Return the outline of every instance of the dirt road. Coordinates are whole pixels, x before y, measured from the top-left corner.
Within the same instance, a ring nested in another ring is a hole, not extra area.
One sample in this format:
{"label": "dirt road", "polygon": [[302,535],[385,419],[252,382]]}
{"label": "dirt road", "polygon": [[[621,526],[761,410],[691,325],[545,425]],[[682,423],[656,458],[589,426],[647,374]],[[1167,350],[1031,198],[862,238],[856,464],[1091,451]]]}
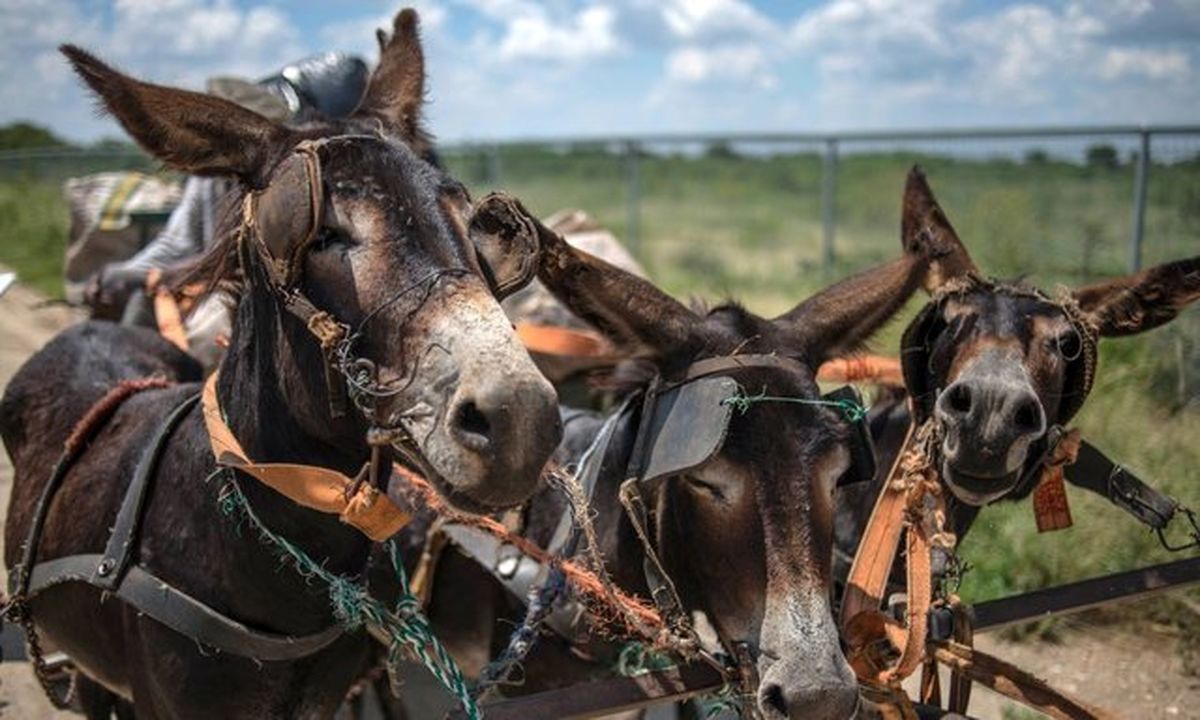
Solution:
{"label": "dirt road", "polygon": [[[1200,720],[1200,678],[1185,676],[1172,637],[1152,631],[1080,625],[1060,643],[1008,643],[991,636],[981,636],[978,645],[1096,704],[1112,709],[1131,719],[1156,718]],[[79,318],[62,306],[38,307],[41,297],[18,284],[0,298],[0,391],[23,361],[61,329]],[[0,718],[16,720],[78,717],[70,714],[54,712],[46,701],[27,664],[7,663],[0,665]],[[1015,713],[1004,700],[981,689],[974,691],[971,714],[985,720],[1035,717]],[[2,530],[13,471],[5,454],[0,452],[0,526]]]}

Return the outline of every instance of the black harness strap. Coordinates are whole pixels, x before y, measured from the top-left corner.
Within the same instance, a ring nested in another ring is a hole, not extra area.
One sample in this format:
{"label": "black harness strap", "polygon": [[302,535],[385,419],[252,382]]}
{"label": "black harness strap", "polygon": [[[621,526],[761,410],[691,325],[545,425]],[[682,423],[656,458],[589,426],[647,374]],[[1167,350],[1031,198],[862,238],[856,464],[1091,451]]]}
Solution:
{"label": "black harness strap", "polygon": [[1079,451],[1074,464],[1066,466],[1064,470],[1065,477],[1071,484],[1088,490],[1104,497],[1156,531],[1164,530],[1180,508],[1177,501],[1143,482],[1128,469],[1114,462],[1087,441],[1081,441]]}
{"label": "black harness strap", "polygon": [[130,484],[127,489],[103,555],[95,570],[95,576],[91,582],[98,587],[110,591],[119,586],[129,564],[142,518],[148,491],[168,440],[180,422],[197,404],[201,396],[197,394],[187,398],[172,411],[140,458]]}
{"label": "black harness strap", "polygon": [[202,644],[220,651],[264,661],[292,660],[312,654],[334,642],[344,631],[337,624],[316,633],[300,637],[260,632],[222,614],[132,562],[147,498],[169,439],[200,398],[199,394],[187,397],[173,409],[141,456],[123,500],[104,552],[100,554],[79,554],[34,564],[42,528],[53,497],[71,465],[80,453],[79,447],[68,449],[60,459],[39,501],[20,567],[13,577],[14,597],[23,604],[47,588],[70,582],[83,582],[108,592],[158,622]]}
{"label": "black harness strap", "polygon": [[[126,568],[123,578],[111,592],[116,597],[158,622],[204,645],[221,651],[262,661],[280,661],[297,659],[314,653],[329,645],[342,635],[342,629],[338,624],[316,633],[300,637],[260,632],[222,614],[138,566]],[[69,582],[82,582],[103,588],[97,581],[97,568],[103,556],[91,554],[72,556],[40,563],[32,570],[29,591],[31,597],[50,587]]]}

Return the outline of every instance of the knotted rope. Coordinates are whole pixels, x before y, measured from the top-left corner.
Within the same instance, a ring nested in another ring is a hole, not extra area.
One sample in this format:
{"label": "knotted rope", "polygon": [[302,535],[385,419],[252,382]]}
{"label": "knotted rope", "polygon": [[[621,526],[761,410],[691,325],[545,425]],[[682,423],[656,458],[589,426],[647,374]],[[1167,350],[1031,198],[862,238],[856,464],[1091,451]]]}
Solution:
{"label": "knotted rope", "polygon": [[[366,625],[377,628],[389,637],[387,668],[394,692],[397,686],[396,670],[404,652],[418,661],[457,699],[469,720],[477,720],[482,717],[460,669],[434,634],[421,609],[420,601],[412,594],[395,539],[385,542],[394,573],[401,589],[394,608],[390,610],[381,602],[373,597],[366,585],[330,571],[288,540],[270,530],[254,512],[232,473],[218,495],[219,506],[225,515],[248,522],[263,543],[276,549],[281,563],[291,565],[305,580],[322,582],[328,589],[328,595],[335,618],[348,630],[356,630]],[[227,470],[218,468],[214,476]]]}

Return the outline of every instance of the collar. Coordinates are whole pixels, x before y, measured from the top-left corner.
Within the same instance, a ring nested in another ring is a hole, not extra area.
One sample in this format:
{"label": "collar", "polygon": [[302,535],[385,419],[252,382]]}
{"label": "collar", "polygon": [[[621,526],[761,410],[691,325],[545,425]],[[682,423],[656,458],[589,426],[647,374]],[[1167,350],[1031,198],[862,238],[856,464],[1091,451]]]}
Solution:
{"label": "collar", "polygon": [[205,383],[202,397],[203,415],[212,450],[218,466],[235,469],[252,477],[298,504],[324,513],[337,515],[341,521],[354,527],[374,541],[382,541],[394,535],[408,524],[410,517],[369,482],[360,482],[330,468],[290,463],[257,463],[250,460],[224,420],[217,395],[218,372],[214,372]]}

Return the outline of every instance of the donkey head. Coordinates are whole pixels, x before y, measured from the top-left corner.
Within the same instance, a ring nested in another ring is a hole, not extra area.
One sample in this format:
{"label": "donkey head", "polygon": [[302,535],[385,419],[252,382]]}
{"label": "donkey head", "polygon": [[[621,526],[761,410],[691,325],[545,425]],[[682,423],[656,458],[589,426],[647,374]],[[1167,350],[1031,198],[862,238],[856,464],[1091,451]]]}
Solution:
{"label": "donkey head", "polygon": [[[74,46],[62,50],[132,137],[172,167],[192,174],[230,176],[241,184],[226,236],[204,260],[216,280],[237,279],[240,295],[231,347],[222,376],[239,369],[255,385],[274,389],[291,421],[319,446],[350,454],[347,467],[362,463],[368,429],[378,443],[393,443],[403,460],[412,463],[452,500],[474,510],[517,504],[529,496],[560,435],[554,390],[533,365],[497,302],[497,295],[521,283],[503,274],[522,262],[504,255],[485,229],[472,224],[472,205],[463,186],[425,160],[430,141],[420,125],[425,77],[416,13],[406,9],[396,16],[392,35],[381,42],[381,58],[356,111],[345,120],[317,120],[298,127],[281,125],[219,98],[144,83],[122,75]],[[352,401],[360,412],[343,413],[339,399]],[[502,249],[527,248],[517,241]]]}
{"label": "donkey head", "polygon": [[919,170],[910,175],[905,197],[905,224],[912,232],[933,234],[960,248],[962,261],[934,280],[929,288],[934,298],[905,331],[902,354],[906,384],[914,399],[917,422],[936,416],[942,428],[942,474],[957,499],[976,507],[1006,496],[1019,497],[1031,491],[1039,475],[1034,471],[1045,450],[1048,427],[1065,425],[1084,404],[1096,370],[1098,337],[1135,334],[1161,325],[1175,317],[1182,308],[1200,297],[1200,258],[1169,263],[1130,276],[1078,288],[1056,299],[1027,284],[985,281],[971,262]]}
{"label": "donkey head", "polygon": [[[841,651],[830,604],[831,515],[833,486],[849,465],[848,422],[839,410],[823,405],[814,370],[826,359],[855,351],[920,286],[931,258],[945,255],[930,244],[915,245],[905,257],[832,286],[776,319],[761,318],[736,305],[722,305],[705,314],[695,313],[641,279],[567,245],[559,236],[542,227],[539,278],[573,311],[641,358],[641,368],[668,385],[715,364],[704,360],[757,356],[757,364],[730,362],[714,373],[735,381],[746,394],[785,397],[792,402],[760,403],[732,413],[721,448],[704,463],[653,480],[648,504],[655,510],[650,533],[688,611],[706,613],[726,650],[748,656],[758,673],[757,703],[768,718],[844,718],[852,715],[859,701],[855,678]],[[705,431],[703,413],[689,427],[698,434]]]}

